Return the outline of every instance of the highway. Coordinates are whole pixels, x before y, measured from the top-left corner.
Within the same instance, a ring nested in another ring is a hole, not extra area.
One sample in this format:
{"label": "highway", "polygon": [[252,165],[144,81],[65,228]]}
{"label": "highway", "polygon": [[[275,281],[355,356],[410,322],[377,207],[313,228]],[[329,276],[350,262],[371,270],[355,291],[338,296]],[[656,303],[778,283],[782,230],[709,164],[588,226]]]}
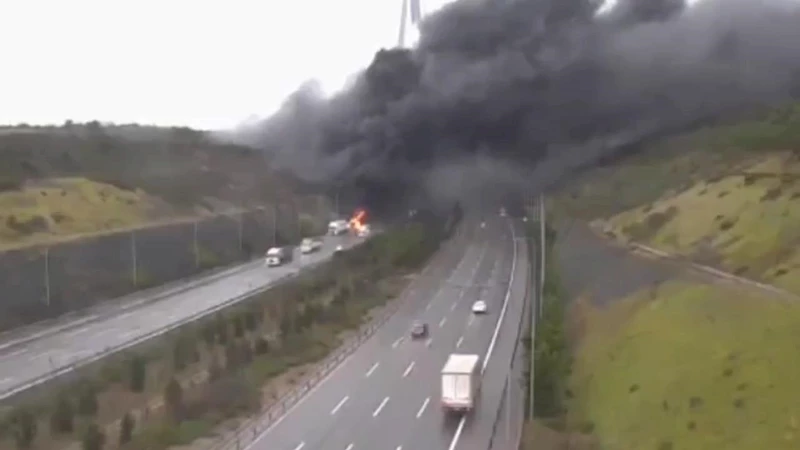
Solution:
{"label": "highway", "polygon": [[91,321],[79,320],[79,325],[48,333],[17,345],[12,343],[0,344],[0,399],[6,398],[29,387],[31,383],[83,359],[108,349],[112,349],[134,341],[173,323],[180,323],[192,316],[225,303],[230,300],[275,283],[278,279],[297,272],[303,268],[329,258],[339,243],[348,249],[362,240],[346,234],[346,236],[326,237],[321,251],[306,255],[297,254],[293,262],[285,266],[270,268],[259,262],[246,264],[244,269],[204,284],[175,292],[163,298],[149,302],[144,298],[131,300],[136,306],[125,308],[121,305],[118,314],[107,314],[104,318]]}
{"label": "highway", "polygon": [[[464,222],[464,231],[451,241],[428,275],[434,282],[414,284],[404,294],[398,311],[342,364],[317,385],[279,420],[274,422],[251,442],[242,442],[245,450],[417,450],[487,448],[510,363],[510,357],[517,334],[527,280],[527,255],[524,241],[512,239],[522,230],[513,230],[510,220],[498,217],[487,220],[485,229],[476,221]],[[454,352],[477,353],[488,363],[476,412],[462,420],[444,417],[439,404],[440,371],[449,354]],[[409,330],[414,320],[424,321],[430,328],[429,339],[411,340]],[[489,310],[484,316],[471,313],[471,305],[479,299],[488,302]],[[509,281],[513,281],[514,288],[509,293]],[[508,353],[508,358],[496,357]]]}

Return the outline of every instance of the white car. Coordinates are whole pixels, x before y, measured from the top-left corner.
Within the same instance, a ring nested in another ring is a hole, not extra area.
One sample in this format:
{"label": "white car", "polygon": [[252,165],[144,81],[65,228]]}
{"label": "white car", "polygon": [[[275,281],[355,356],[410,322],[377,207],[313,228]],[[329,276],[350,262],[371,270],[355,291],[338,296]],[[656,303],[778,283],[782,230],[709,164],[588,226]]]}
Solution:
{"label": "white car", "polygon": [[343,245],[340,244],[335,247],[334,253],[338,253],[343,251]]}
{"label": "white car", "polygon": [[487,312],[488,308],[486,302],[482,301],[479,300],[474,303],[472,307],[472,312],[476,314],[483,314]]}

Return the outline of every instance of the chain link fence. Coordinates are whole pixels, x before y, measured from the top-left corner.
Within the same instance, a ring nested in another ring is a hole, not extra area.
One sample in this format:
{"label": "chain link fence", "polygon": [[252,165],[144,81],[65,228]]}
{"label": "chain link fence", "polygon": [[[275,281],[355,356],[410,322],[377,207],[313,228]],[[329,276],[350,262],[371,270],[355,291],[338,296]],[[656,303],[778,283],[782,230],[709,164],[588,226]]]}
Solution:
{"label": "chain link fence", "polygon": [[296,243],[302,234],[300,217],[293,205],[279,205],[206,217],[199,219],[122,231],[45,246],[41,246],[0,253],[0,330],[11,328],[54,317],[137,291],[194,275],[209,269],[248,260],[262,254],[271,246]]}

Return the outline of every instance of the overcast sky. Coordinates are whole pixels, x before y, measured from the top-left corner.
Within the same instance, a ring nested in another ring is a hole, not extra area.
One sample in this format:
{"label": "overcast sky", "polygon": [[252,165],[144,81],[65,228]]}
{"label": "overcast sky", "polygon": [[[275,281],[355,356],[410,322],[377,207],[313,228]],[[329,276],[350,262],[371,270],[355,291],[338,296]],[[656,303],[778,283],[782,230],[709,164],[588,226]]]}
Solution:
{"label": "overcast sky", "polygon": [[[378,47],[393,47],[397,38],[401,0],[186,0],[2,0],[0,35],[0,123],[62,123],[65,119],[147,123],[214,128],[230,127],[251,116],[263,116],[275,110],[284,97],[309,78],[318,78],[328,91],[338,89],[350,75],[368,64]],[[423,11],[436,9],[449,0],[423,0]]]}

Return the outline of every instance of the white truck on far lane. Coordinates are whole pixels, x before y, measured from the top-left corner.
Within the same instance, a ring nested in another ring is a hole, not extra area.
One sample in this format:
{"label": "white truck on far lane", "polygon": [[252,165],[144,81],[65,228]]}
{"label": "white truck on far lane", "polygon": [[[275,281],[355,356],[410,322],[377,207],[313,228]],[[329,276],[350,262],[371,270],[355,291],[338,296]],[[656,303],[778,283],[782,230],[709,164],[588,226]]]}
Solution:
{"label": "white truck on far lane", "polygon": [[474,409],[480,389],[481,378],[480,367],[480,356],[475,354],[450,354],[441,372],[441,404],[444,412],[468,413]]}
{"label": "white truck on far lane", "polygon": [[282,265],[292,261],[292,247],[273,247],[268,250],[265,256],[265,264],[270,267],[274,267]]}

